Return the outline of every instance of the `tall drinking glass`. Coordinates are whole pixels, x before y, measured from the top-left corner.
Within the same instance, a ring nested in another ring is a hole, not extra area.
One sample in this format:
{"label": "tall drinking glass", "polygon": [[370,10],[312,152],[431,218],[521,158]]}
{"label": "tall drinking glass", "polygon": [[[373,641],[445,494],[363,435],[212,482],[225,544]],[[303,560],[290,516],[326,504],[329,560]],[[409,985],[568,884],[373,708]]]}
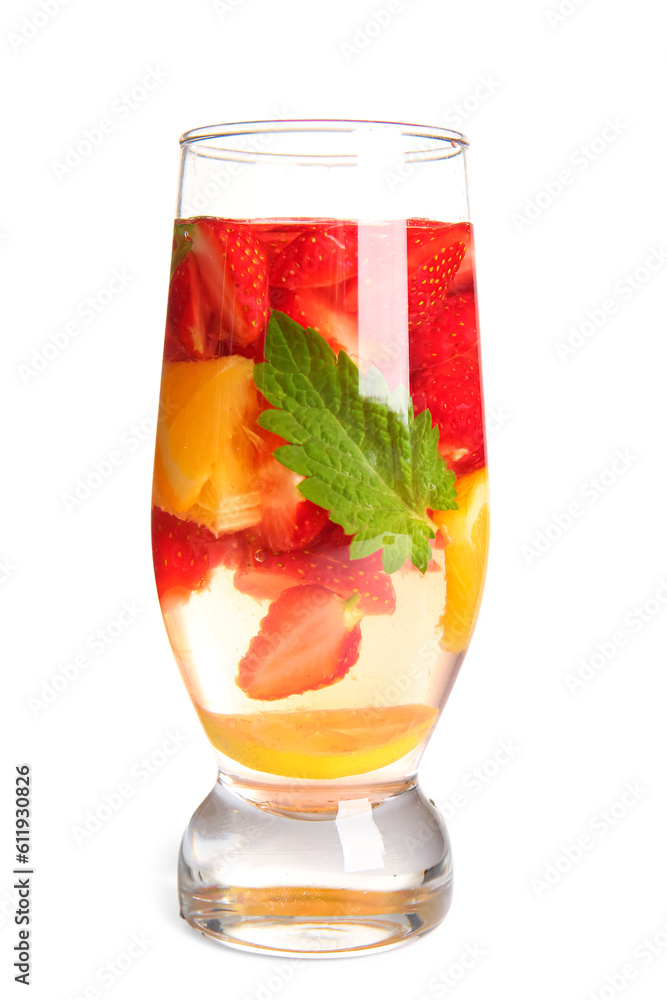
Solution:
{"label": "tall drinking glass", "polygon": [[153,487],[152,536],[156,581],[166,629],[190,697],[218,759],[219,777],[212,792],[195,812],[183,840],[178,871],[183,917],[204,934],[234,947],[285,955],[326,956],[395,947],[436,927],[449,908],[452,880],[451,850],[442,818],[417,785],[417,765],[461,666],[477,614],[486,562],[488,506],[472,236],[468,212],[464,136],[440,129],[398,124],[345,121],[276,121],[217,126],[184,134],[174,237]]}

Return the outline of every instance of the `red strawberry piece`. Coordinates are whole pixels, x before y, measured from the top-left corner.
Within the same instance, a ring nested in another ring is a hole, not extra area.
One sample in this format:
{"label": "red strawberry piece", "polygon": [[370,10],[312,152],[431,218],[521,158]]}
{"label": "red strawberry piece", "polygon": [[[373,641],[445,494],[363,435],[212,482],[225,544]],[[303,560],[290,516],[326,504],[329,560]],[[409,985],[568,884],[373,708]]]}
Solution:
{"label": "red strawberry piece", "polygon": [[213,219],[200,219],[193,235],[193,251],[196,255],[203,284],[215,311],[215,320],[208,334],[221,341],[232,340],[235,344],[245,347],[255,340],[265,329],[268,313],[268,265],[266,255],[255,235],[242,227]]}
{"label": "red strawberry piece", "polygon": [[270,605],[267,615],[261,620],[259,633],[250,641],[248,650],[240,662],[236,682],[246,695],[254,700],[273,701],[328,686],[342,679],[358,660],[361,637],[360,619],[362,615],[355,600],[345,600],[318,584],[288,588]]}
{"label": "red strawberry piece", "polygon": [[[446,249],[457,242],[464,245],[465,253],[458,267],[448,281],[441,281],[439,288],[441,294],[473,292],[473,264],[471,230],[468,223],[434,225],[426,220],[408,220],[407,241],[408,252],[407,271],[414,286],[419,275],[419,269],[427,266],[434,256],[434,245]],[[374,262],[365,261],[361,276],[362,280],[370,273],[375,281],[394,280],[387,270],[394,262],[390,256]],[[356,311],[358,307],[358,275],[347,280],[338,292],[344,310]],[[435,300],[431,312],[437,316],[438,297],[432,296]],[[413,303],[417,294],[414,290]],[[442,262],[439,270],[442,276]],[[434,271],[438,264],[435,260]]]}
{"label": "red strawberry piece", "polygon": [[206,331],[212,315],[212,309],[203,293],[201,279],[196,258],[190,250],[175,270],[170,284],[168,301],[165,346],[165,360],[182,360],[204,358],[206,351]]}
{"label": "red strawberry piece", "polygon": [[[333,350],[337,352],[342,348],[351,356],[356,356],[358,344],[358,323],[355,315],[347,311],[343,297],[333,296],[323,289],[304,289],[296,291],[280,288],[271,288],[271,304],[273,308],[285,313],[303,326],[315,329],[326,339]],[[345,287],[340,285],[334,287],[338,290]]]}
{"label": "red strawberry piece", "polygon": [[[255,527],[247,530],[245,534],[249,544],[255,549],[269,549],[273,551],[288,552],[304,549],[317,537],[328,520],[329,512],[305,499],[297,500],[295,504],[278,502],[274,505],[264,502],[262,521]],[[295,489],[296,498],[301,496]]]}
{"label": "red strawberry piece", "polygon": [[447,292],[466,252],[464,224],[434,229],[408,229],[408,311],[410,332],[415,333],[425,328],[443,309]]}
{"label": "red strawberry piece", "polygon": [[186,350],[181,341],[168,329],[166,329],[163,358],[163,362],[180,361],[187,361],[192,360],[192,354]]}
{"label": "red strawberry piece", "polygon": [[358,276],[349,279],[341,286],[340,293],[340,298],[344,311],[354,312],[358,312]]}
{"label": "red strawberry piece", "polygon": [[461,295],[450,295],[446,297],[443,310],[433,322],[427,324],[411,338],[410,349],[410,367],[413,374],[422,369],[448,360],[456,355],[463,355],[475,347],[477,340],[477,318],[475,296],[469,292]]}
{"label": "red strawberry piece", "polygon": [[359,610],[366,614],[392,614],[396,607],[396,597],[390,576],[383,572],[381,552],[357,560],[349,559],[349,539],[340,532],[343,544],[336,544],[338,537],[334,532],[327,534],[326,528],[313,545],[299,551],[281,552],[249,547],[245,560],[235,574],[234,582],[237,590],[259,599],[274,599],[284,590],[297,584],[319,584],[333,591],[342,598],[359,597]]}
{"label": "red strawberry piece", "polygon": [[327,511],[308,500],[304,500],[297,507],[295,526],[294,531],[288,545],[283,547],[283,551],[290,551],[302,549],[308,546],[320,533],[329,520],[329,515]]}
{"label": "red strawberry piece", "polygon": [[275,260],[270,270],[270,285],[291,290],[336,284],[356,274],[357,270],[357,228],[353,225],[327,225],[323,228],[310,228],[304,231],[291,242]]}
{"label": "red strawberry piece", "polygon": [[219,539],[208,529],[195,523],[174,516],[155,506],[152,510],[152,538],[153,558],[158,595],[161,599],[168,591],[177,590],[182,596],[189,597],[190,592],[207,587],[212,570],[221,563],[229,567],[237,565],[240,560],[244,542],[240,533],[224,535]]}
{"label": "red strawberry piece", "polygon": [[204,218],[179,224],[181,253],[187,244],[191,245],[174,271],[170,287],[167,322],[167,348],[170,358],[180,359],[173,345],[173,339],[181,344],[186,356],[192,359],[209,358],[228,353],[246,353],[265,329],[268,313],[268,264],[265,252],[254,235],[239,224],[231,224],[215,219]]}
{"label": "red strawberry piece", "polygon": [[474,247],[472,228],[469,223],[463,223],[458,226],[460,238],[466,245],[466,253],[449,287],[450,294],[475,293],[475,280]]}
{"label": "red strawberry piece", "polygon": [[434,424],[438,425],[440,431],[439,450],[450,468],[458,475],[480,468],[485,464],[484,437],[479,364],[476,358],[469,356],[457,356],[422,371],[414,378],[412,398],[416,414],[429,408]]}
{"label": "red strawberry piece", "polygon": [[216,540],[214,535],[207,529],[191,522],[187,522],[154,507],[152,513],[152,540],[154,565],[158,594],[161,598],[166,591],[176,588],[192,591],[201,589],[207,585],[210,573],[209,554],[209,546]]}
{"label": "red strawberry piece", "polygon": [[290,227],[277,227],[271,223],[265,226],[256,225],[253,230],[266,255],[270,272],[277,258],[293,240],[299,236],[302,230],[294,226]]}

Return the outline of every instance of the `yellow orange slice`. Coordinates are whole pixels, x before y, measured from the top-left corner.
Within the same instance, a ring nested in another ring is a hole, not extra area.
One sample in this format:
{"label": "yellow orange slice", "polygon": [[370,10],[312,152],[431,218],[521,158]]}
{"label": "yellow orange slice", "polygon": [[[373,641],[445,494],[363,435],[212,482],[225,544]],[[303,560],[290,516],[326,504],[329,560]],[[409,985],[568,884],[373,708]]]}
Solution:
{"label": "yellow orange slice", "polygon": [[266,712],[232,715],[217,714],[198,708],[200,720],[212,745],[227,756],[252,769],[277,775],[300,778],[329,779],[364,773],[394,762],[417,747],[428,734],[435,722],[437,711],[435,707],[421,704],[399,706],[283,712]]}
{"label": "yellow orange slice", "polygon": [[443,647],[451,652],[459,652],[467,648],[477,615],[485,574],[488,543],[488,481],[486,467],[460,477],[456,482],[458,510],[438,511],[432,516],[445,536],[446,603],[444,613],[440,621],[443,631]]}
{"label": "yellow orange slice", "polygon": [[163,370],[154,477],[154,503],[166,510],[202,523],[216,532],[237,530],[258,523],[261,515],[261,494],[257,478],[258,454],[266,449],[257,433],[256,420],[259,413],[259,400],[253,381],[254,362],[239,356],[230,356],[207,361],[166,363]]}

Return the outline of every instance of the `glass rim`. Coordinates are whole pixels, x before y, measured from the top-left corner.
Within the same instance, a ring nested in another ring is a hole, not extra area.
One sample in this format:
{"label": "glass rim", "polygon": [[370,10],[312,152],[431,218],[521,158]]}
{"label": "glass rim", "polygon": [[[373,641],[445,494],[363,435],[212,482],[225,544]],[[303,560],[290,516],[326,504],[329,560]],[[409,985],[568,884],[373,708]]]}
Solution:
{"label": "glass rim", "polygon": [[[300,119],[296,118],[225,123],[191,129],[180,136],[179,143],[184,150],[194,146],[193,152],[199,152],[196,145],[201,143],[201,155],[207,148],[216,158],[228,154],[230,158],[247,157],[249,151],[238,142],[227,145],[217,144],[218,140],[232,139],[236,137],[248,138],[254,135],[278,133],[287,134],[329,133],[334,134],[352,133],[356,131],[383,136],[392,135],[421,140],[427,140],[434,144],[429,148],[406,149],[403,154],[409,159],[429,160],[446,158],[464,151],[469,147],[469,139],[462,133],[437,126],[427,126],[408,123],[366,120],[338,119]],[[251,151],[252,158],[281,159],[297,158],[311,162],[335,161],[349,163],[357,159],[357,152],[347,152],[309,153],[296,149],[292,152],[273,152],[259,149]]]}

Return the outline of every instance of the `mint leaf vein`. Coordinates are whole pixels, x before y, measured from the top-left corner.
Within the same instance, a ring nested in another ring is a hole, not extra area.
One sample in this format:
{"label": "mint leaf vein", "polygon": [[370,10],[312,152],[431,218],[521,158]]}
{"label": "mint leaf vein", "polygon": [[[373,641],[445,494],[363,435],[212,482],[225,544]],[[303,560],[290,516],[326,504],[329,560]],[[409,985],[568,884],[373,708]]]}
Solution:
{"label": "mint leaf vein", "polygon": [[[259,424],[289,442],[273,452],[278,462],[305,478],[298,488],[306,498],[329,511],[331,519],[354,537],[350,549],[351,559],[362,558],[381,549],[384,572],[395,572],[408,558],[424,574],[431,557],[430,540],[435,537],[435,528],[426,510],[456,508],[455,478],[438,451],[439,431],[427,409],[415,418],[411,402],[407,408],[407,422],[403,411],[375,398],[379,392],[392,403],[405,398],[405,388],[396,391],[394,400],[379,372],[372,370],[361,383],[359,369],[343,350],[337,357],[324,338],[312,329],[306,329],[284,314],[273,310],[267,327],[265,349],[266,361],[255,366],[254,383],[273,408],[261,412]],[[362,390],[372,385],[373,397]]]}

